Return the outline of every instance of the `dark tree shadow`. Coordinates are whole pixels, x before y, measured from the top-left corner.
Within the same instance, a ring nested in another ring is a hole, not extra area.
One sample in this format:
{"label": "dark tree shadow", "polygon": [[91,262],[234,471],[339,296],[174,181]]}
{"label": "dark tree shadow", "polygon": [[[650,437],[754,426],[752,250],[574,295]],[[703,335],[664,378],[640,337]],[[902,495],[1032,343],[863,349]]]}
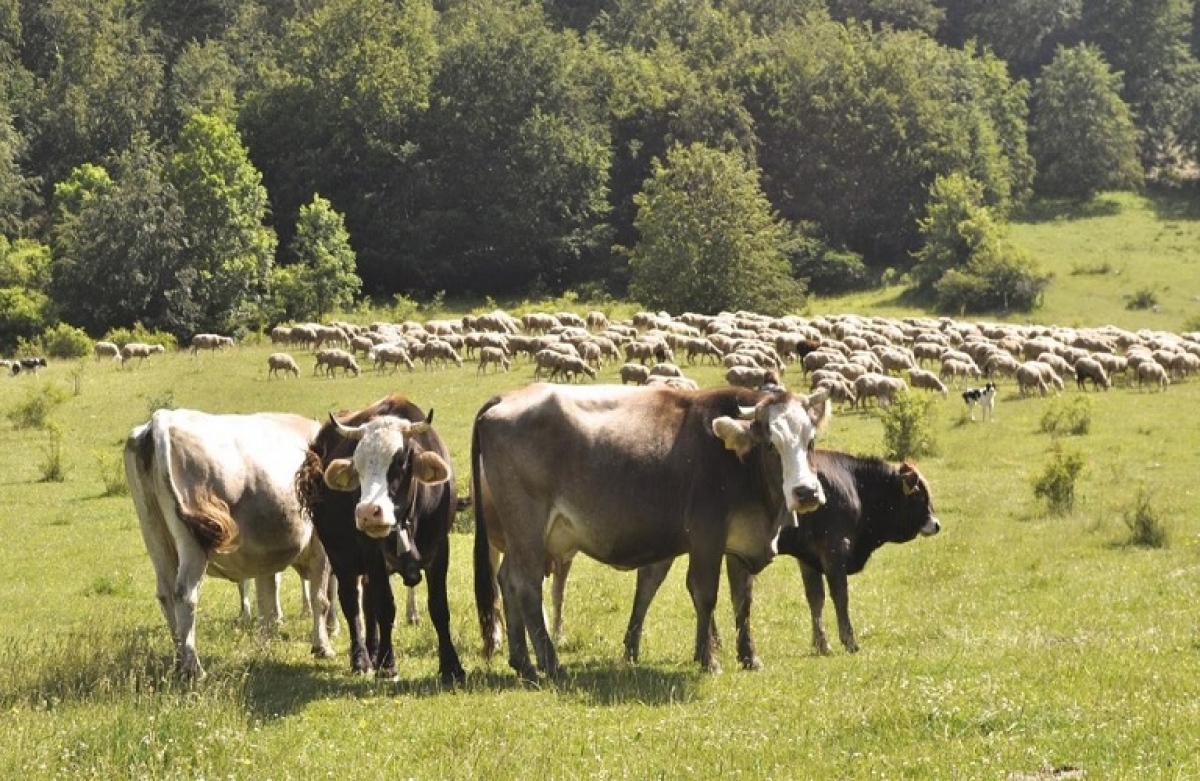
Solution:
{"label": "dark tree shadow", "polygon": [[1057,221],[1068,221],[1117,215],[1121,210],[1120,204],[1112,201],[1093,198],[1088,200],[1066,199],[1039,199],[1025,206],[1018,214],[1014,215],[1014,219],[1024,223],[1039,224]]}

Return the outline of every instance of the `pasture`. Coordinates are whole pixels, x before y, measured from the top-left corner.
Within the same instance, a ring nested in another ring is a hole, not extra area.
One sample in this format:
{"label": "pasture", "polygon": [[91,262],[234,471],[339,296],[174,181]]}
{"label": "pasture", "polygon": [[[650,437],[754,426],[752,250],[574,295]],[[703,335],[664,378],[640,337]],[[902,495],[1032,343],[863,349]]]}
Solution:
{"label": "pasture", "polygon": [[[469,676],[465,688],[444,691],[437,683],[435,641],[430,625],[397,628],[398,683],[350,676],[343,630],[336,660],[311,659],[295,574],[284,578],[285,627],[270,640],[238,624],[235,586],[208,578],[201,595],[198,646],[209,677],[192,688],[172,680],[169,636],[154,597],[153,574],[128,496],[106,496],[127,431],[163,404],[221,412],[284,410],[319,417],[399,391],[436,412],[435,425],[451,448],[461,493],[467,493],[470,420],[488,396],[532,380],[532,364],[519,360],[511,372],[477,376],[475,366],[334,379],[312,376],[312,355],[299,349],[300,378],[266,379],[268,344],[244,344],[220,354],[168,353],[123,372],[107,362],[54,363],[39,376],[0,380],[0,410],[6,412],[48,384],[64,389],[67,400],[50,416],[59,430],[64,482],[41,481],[55,436],[0,423],[0,526],[7,544],[0,585],[0,774],[5,777],[310,778],[330,776],[535,778],[656,777],[1163,778],[1200,776],[1200,504],[1195,482],[1200,379],[1191,378],[1160,394],[1119,387],[1089,396],[1091,432],[1063,440],[1085,458],[1075,511],[1064,517],[1049,516],[1034,496],[1030,480],[1045,464],[1052,439],[1039,428],[1047,409],[1082,395],[1070,385],[1061,398],[1021,398],[1011,381],[1001,383],[995,423],[971,423],[957,395],[933,404],[937,453],[918,462],[931,484],[944,531],[936,537],[881,549],[850,585],[850,607],[863,651],[820,657],[810,651],[808,613],[796,564],[781,557],[758,577],[754,621],[763,672],[738,671],[731,643],[734,625],[724,583],[717,618],[726,642],[721,676],[702,675],[691,659],[694,616],[679,561],[649,613],[639,666],[621,663],[621,640],[633,595],[634,576],[578,559],[567,589],[563,680],[538,687],[520,684],[501,658],[483,663],[470,583],[470,534],[453,534],[450,594],[454,636]],[[873,412],[836,412],[821,447],[882,455],[882,425]],[[1141,487],[1171,532],[1166,548],[1131,547],[1124,521]],[[704,386],[719,383],[722,369],[684,369]],[[619,382],[611,363],[599,380]],[[794,368],[784,382],[802,385]]]}

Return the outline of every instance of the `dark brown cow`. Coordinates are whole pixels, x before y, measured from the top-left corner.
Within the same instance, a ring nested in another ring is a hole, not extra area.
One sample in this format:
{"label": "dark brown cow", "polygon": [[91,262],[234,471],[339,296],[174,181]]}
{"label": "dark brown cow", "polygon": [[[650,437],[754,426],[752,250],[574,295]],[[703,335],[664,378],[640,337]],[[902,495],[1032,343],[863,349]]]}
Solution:
{"label": "dark brown cow", "polygon": [[451,638],[447,580],[449,560],[449,534],[457,501],[449,451],[419,408],[403,397],[392,395],[359,412],[341,414],[325,424],[310,445],[307,463],[297,475],[297,489],[308,509],[338,582],[339,600],[351,632],[350,659],[355,672],[375,671],[380,678],[395,678],[396,669],[391,637],[397,609],[388,575],[398,571],[406,586],[413,586],[426,576],[430,617],[438,637],[439,675],[444,684],[466,679]]}
{"label": "dark brown cow", "polygon": [[[569,387],[535,384],[488,402],[477,415],[473,432],[472,455],[476,523],[475,560],[476,599],[487,654],[499,643],[497,591],[502,592],[509,645],[509,664],[525,679],[537,678],[526,644],[527,629],[540,667],[550,675],[559,673],[559,662],[542,613],[542,583],[546,572],[558,570],[580,552],[618,569],[638,568],[689,553],[688,582],[697,614],[696,658],[707,671],[719,670],[710,635],[722,560],[729,553],[729,578],[737,610],[738,658],[746,668],[760,665],[748,630],[752,576],[772,560],[779,527],[796,512],[807,513],[824,504],[824,492],[811,467],[810,456],[818,428],[831,416],[825,395],[796,396],[777,386],[754,391],[734,387],[687,391],[663,387]],[[493,564],[502,552],[504,558],[497,572]]]}

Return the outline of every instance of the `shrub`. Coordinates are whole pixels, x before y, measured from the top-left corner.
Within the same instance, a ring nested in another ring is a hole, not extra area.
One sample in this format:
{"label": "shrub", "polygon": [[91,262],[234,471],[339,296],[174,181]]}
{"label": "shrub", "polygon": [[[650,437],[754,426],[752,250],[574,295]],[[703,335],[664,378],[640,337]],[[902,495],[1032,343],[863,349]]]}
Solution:
{"label": "shrub", "polygon": [[162,409],[172,410],[176,408],[176,404],[172,390],[169,389],[160,394],[152,397],[147,402],[148,413],[152,416],[157,410]]}
{"label": "shrub", "polygon": [[1169,531],[1165,522],[1151,502],[1144,485],[1139,487],[1132,506],[1123,511],[1123,520],[1130,533],[1127,543],[1134,546],[1152,548],[1162,548],[1167,546],[1169,541]]}
{"label": "shrub", "polygon": [[880,413],[884,431],[884,437],[888,458],[903,460],[920,456],[933,454],[936,450],[931,419],[933,408],[932,397],[904,392],[897,395],[893,403]]}
{"label": "shrub", "polygon": [[7,416],[16,429],[42,429],[47,427],[50,414],[68,399],[67,392],[57,385],[50,383],[46,383],[40,386],[31,387],[27,392],[24,400],[8,411]]}
{"label": "shrub", "polygon": [[1033,479],[1034,496],[1046,502],[1049,512],[1055,515],[1065,515],[1073,510],[1076,496],[1075,484],[1084,467],[1084,459],[1081,453],[1066,450],[1057,440],[1051,448],[1051,457],[1042,473]]}
{"label": "shrub", "polygon": [[1154,291],[1148,288],[1141,288],[1130,295],[1126,308],[1130,310],[1141,310],[1150,309],[1158,305],[1158,300]]}
{"label": "shrub", "polygon": [[104,488],[103,496],[108,497],[129,495],[129,488],[124,470],[123,458],[121,454],[107,451],[95,451],[94,455]]}
{"label": "shrub", "polygon": [[49,439],[48,444],[44,452],[45,457],[39,466],[43,482],[63,482],[66,478],[66,472],[62,449],[62,430],[57,424],[51,423],[46,428]]}
{"label": "shrub", "polygon": [[138,323],[132,328],[115,328],[106,333],[104,339],[122,346],[131,342],[139,342],[153,345],[159,344],[169,351],[177,348],[178,344],[176,337],[170,333],[146,329],[142,324]]}
{"label": "shrub", "polygon": [[60,323],[42,333],[41,342],[48,357],[62,359],[71,359],[88,357],[92,352],[92,341],[83,330],[64,323]]}
{"label": "shrub", "polygon": [[1084,435],[1089,432],[1092,415],[1092,401],[1084,396],[1074,396],[1069,401],[1061,397],[1056,398],[1050,403],[1042,417],[1040,424],[1041,431],[1052,436],[1075,435]]}

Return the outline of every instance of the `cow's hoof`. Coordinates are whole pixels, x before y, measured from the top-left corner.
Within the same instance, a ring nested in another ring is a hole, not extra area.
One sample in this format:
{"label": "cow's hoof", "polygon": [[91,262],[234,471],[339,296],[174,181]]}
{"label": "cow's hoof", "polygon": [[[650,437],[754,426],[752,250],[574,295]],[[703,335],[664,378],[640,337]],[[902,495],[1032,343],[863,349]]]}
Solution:
{"label": "cow's hoof", "polygon": [[749,671],[761,671],[763,668],[763,663],[760,657],[756,655],[749,658],[742,659],[741,664],[743,669]]}
{"label": "cow's hoof", "polygon": [[461,667],[448,671],[441,671],[439,674],[441,684],[447,687],[461,685],[465,684],[466,678],[466,673]]}
{"label": "cow's hoof", "polygon": [[395,667],[390,666],[378,669],[375,673],[376,679],[381,681],[394,682],[400,678]]}
{"label": "cow's hoof", "polygon": [[320,659],[324,659],[333,658],[336,654],[335,650],[330,646],[314,646],[311,650],[313,657]]}

